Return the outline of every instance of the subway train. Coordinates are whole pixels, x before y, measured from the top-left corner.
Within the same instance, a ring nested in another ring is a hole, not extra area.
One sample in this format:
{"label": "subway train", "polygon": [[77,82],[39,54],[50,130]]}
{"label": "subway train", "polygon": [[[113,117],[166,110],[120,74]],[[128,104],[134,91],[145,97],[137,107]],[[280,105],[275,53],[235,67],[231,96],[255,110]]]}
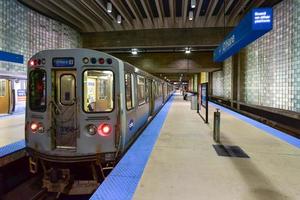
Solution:
{"label": "subway train", "polygon": [[58,50],[47,50],[36,53],[28,62],[28,75],[25,136],[26,146],[29,157],[29,168],[32,173],[40,172],[43,176],[43,187],[52,192],[71,194],[85,194],[92,193],[106,176],[106,170],[112,169],[117,162],[135,140],[141,131],[158,111],[173,93],[173,85],[110,55],[102,52],[86,49],[60,49]]}

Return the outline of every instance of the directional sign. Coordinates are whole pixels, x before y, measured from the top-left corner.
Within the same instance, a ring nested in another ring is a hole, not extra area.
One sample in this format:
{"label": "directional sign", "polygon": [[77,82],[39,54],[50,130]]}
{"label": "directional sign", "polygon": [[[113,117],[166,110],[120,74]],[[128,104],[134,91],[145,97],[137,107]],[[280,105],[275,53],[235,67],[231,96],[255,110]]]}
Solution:
{"label": "directional sign", "polygon": [[260,37],[271,30],[273,26],[273,8],[257,8],[251,10],[241,21],[238,26],[233,29],[234,30],[227,35],[225,39],[214,52],[214,62],[221,62],[238,52],[242,48],[246,46]]}

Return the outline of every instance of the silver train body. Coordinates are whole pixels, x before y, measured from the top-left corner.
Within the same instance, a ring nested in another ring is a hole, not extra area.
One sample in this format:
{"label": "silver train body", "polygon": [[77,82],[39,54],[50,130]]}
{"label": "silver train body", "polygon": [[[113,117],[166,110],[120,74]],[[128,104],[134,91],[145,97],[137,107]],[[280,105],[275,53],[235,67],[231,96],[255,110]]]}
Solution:
{"label": "silver train body", "polygon": [[[48,50],[37,53],[28,61],[28,86],[27,90],[28,96],[26,108],[26,126],[25,131],[26,145],[30,158],[30,169],[33,173],[38,171],[38,166],[42,166],[44,175],[43,184],[49,191],[69,193],[73,194],[90,193],[99,183],[98,171],[104,176],[104,169],[113,167],[116,162],[129,147],[152,116],[156,114],[173,92],[172,85],[154,76],[108,54],[97,51],[85,49],[63,49],[59,50]],[[91,166],[92,181],[84,188],[90,188],[82,192],[80,185],[87,182],[78,182],[77,187],[72,179],[72,170],[68,167],[78,163],[83,163]]]}

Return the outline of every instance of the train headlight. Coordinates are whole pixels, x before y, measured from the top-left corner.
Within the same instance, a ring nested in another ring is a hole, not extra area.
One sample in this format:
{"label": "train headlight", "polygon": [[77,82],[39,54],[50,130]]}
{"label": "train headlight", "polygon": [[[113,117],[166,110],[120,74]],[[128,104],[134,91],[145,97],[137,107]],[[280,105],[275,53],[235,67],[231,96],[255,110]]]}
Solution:
{"label": "train headlight", "polygon": [[99,125],[99,126],[97,130],[99,135],[104,136],[109,136],[110,132],[111,134],[112,128],[109,124],[104,124],[106,123]]}
{"label": "train headlight", "polygon": [[46,130],[45,129],[42,123],[39,123],[38,126],[38,130],[37,128],[38,133],[42,133]]}
{"label": "train headlight", "polygon": [[32,122],[30,125],[30,128],[33,133],[43,133],[45,130],[43,124],[41,123]]}
{"label": "train headlight", "polygon": [[95,125],[91,124],[87,126],[87,130],[90,135],[95,135],[97,131],[97,127]]}
{"label": "train headlight", "polygon": [[33,121],[30,125],[31,131],[34,133],[36,133],[38,129],[38,124],[34,122]]}

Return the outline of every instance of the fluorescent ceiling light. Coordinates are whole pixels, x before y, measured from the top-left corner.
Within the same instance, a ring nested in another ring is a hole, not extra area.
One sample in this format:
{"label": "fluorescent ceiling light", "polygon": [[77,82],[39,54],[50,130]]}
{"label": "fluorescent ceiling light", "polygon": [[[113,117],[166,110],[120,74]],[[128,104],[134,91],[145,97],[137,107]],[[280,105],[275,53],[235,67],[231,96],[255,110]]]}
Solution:
{"label": "fluorescent ceiling light", "polygon": [[196,0],[191,0],[191,8],[195,8],[196,6]]}
{"label": "fluorescent ceiling light", "polygon": [[135,48],[131,50],[132,55],[137,55],[138,52],[137,49],[135,49]]}
{"label": "fluorescent ceiling light", "polygon": [[122,20],[121,15],[117,15],[117,23],[120,24],[121,24]]}
{"label": "fluorescent ceiling light", "polygon": [[193,11],[189,11],[189,20],[192,21],[193,19]]}
{"label": "fluorescent ceiling light", "polygon": [[188,47],[185,48],[185,53],[187,54],[191,53],[191,49]]}
{"label": "fluorescent ceiling light", "polygon": [[107,12],[110,13],[112,12],[112,5],[109,1],[107,4]]}

